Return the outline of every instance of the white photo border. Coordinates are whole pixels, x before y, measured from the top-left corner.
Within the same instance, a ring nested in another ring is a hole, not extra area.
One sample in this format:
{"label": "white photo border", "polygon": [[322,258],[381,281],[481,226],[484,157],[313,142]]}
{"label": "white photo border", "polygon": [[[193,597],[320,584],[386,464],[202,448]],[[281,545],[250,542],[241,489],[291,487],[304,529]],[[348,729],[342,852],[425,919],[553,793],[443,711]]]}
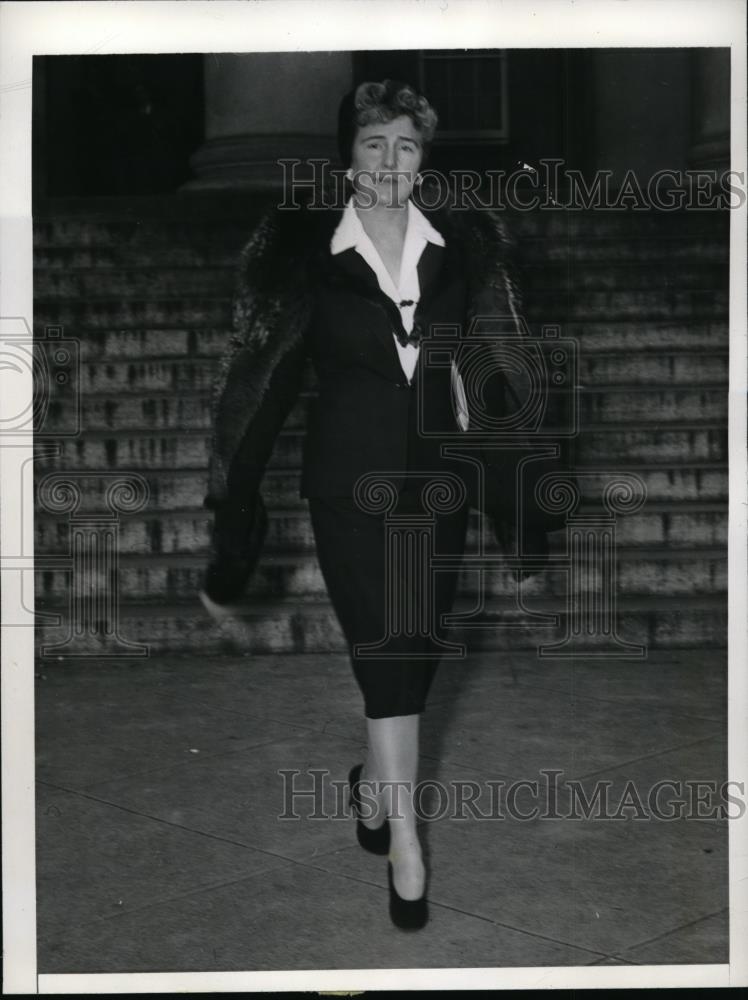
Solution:
{"label": "white photo border", "polygon": [[[730,47],[732,169],[746,175],[746,101],[745,0],[533,0],[452,0],[288,0],[69,2],[0,2],[0,317],[26,317],[32,327],[31,108],[32,56],[64,53],[235,52],[243,36],[252,41],[242,51],[357,50],[403,48],[416,36],[420,48]],[[301,990],[454,989],[748,986],[748,813],[730,822],[730,964],[718,965],[361,970],[127,974],[36,974],[34,754],[34,628],[2,627],[2,761],[4,993],[239,992]],[[748,464],[746,460],[746,315],[746,198],[730,217],[730,302],[728,632],[729,688],[728,778],[745,782],[748,774],[747,561]],[[13,483],[21,466],[33,456],[31,443],[0,447],[0,553],[33,527],[32,503],[24,510]],[[31,383],[0,370],[0,421],[31,401]],[[3,612],[17,600],[15,574],[3,574]]]}

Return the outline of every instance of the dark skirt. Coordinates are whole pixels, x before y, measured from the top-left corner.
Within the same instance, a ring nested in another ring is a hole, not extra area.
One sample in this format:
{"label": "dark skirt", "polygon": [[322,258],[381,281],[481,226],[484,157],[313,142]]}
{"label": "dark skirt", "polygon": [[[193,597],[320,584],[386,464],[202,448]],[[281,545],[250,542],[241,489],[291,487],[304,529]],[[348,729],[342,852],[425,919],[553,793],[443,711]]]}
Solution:
{"label": "dark skirt", "polygon": [[354,675],[363,696],[366,718],[379,718],[422,713],[447,639],[441,616],[452,609],[459,575],[459,568],[428,572],[428,553],[463,556],[469,508],[466,500],[454,509],[433,511],[433,505],[425,506],[421,489],[416,484],[398,493],[396,506],[388,512],[363,510],[353,498],[308,498],[319,563],[328,592],[349,648]]}

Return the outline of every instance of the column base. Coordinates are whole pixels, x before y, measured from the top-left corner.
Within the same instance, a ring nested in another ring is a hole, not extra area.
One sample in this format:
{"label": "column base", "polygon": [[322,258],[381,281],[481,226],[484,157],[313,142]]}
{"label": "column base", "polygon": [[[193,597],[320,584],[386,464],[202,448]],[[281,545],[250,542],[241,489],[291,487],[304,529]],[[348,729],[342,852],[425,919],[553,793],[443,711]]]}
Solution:
{"label": "column base", "polygon": [[718,177],[730,168],[730,134],[721,135],[707,138],[692,145],[689,150],[689,168],[694,169],[708,169],[717,171]]}
{"label": "column base", "polygon": [[[312,179],[313,171],[322,172],[323,163],[309,164],[308,160],[324,160],[327,170],[338,166],[335,137],[296,133],[284,135],[240,135],[209,139],[192,156],[189,163],[196,177],[181,186],[180,191],[221,190],[279,190],[293,179],[304,180]],[[283,164],[282,160],[301,161]]]}

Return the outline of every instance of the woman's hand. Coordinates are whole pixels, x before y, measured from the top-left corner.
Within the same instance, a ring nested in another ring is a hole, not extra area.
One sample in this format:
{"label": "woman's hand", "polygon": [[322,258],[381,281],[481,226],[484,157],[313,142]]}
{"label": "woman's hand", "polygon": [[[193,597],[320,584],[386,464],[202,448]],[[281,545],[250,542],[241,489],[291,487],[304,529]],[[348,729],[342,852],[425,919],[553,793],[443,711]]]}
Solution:
{"label": "woman's hand", "polygon": [[233,510],[227,502],[216,510],[212,534],[213,550],[205,575],[204,591],[211,600],[218,604],[230,604],[241,597],[259,558],[267,533],[268,523],[267,512],[261,495],[257,494],[249,509],[239,508]]}

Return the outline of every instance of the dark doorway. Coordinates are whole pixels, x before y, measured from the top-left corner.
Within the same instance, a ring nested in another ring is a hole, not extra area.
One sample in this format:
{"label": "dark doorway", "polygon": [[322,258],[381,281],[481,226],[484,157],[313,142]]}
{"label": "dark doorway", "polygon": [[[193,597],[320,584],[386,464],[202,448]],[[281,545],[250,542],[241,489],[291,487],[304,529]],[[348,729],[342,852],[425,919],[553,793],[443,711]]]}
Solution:
{"label": "dark doorway", "polygon": [[203,60],[201,54],[35,56],[34,85],[33,132],[34,152],[34,197],[153,194],[171,193],[190,177],[189,157],[203,140]]}

